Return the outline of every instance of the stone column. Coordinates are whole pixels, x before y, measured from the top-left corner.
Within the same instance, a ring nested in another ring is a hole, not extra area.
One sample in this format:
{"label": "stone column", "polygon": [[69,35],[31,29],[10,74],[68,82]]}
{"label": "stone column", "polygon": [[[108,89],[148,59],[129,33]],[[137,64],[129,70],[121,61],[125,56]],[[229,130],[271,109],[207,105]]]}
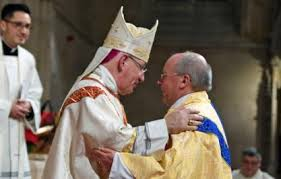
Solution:
{"label": "stone column", "polygon": [[268,169],[271,173],[275,174],[277,171],[279,150],[278,150],[280,147],[278,143],[278,114],[281,112],[278,112],[278,105],[279,105],[281,105],[279,101],[279,104],[278,103],[278,95],[277,93],[279,88],[280,90],[281,86],[281,59],[277,56],[273,57],[271,64],[272,66],[272,101],[271,118],[271,122],[270,141],[270,152]]}

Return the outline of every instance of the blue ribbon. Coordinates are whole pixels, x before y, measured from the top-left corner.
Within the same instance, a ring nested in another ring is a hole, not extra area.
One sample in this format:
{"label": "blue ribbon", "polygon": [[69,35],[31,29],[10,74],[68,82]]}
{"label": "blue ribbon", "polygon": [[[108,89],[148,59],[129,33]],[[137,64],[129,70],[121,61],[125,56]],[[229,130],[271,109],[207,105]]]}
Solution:
{"label": "blue ribbon", "polygon": [[205,117],[204,116],[203,123],[200,125],[199,125],[197,130],[201,132],[207,133],[211,133],[216,135],[218,137],[221,151],[221,155],[228,164],[230,167],[231,165],[231,161],[230,152],[228,147],[221,132],[220,131],[217,127],[215,123],[209,119]]}

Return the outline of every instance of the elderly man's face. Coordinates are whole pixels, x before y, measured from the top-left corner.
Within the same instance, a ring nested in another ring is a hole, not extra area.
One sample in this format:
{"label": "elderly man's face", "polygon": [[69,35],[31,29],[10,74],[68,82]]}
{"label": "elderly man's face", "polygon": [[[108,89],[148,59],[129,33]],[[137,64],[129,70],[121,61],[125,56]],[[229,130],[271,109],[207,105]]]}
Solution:
{"label": "elderly man's face", "polygon": [[8,45],[13,48],[17,46],[17,45],[21,45],[25,44],[26,40],[29,38],[31,25],[31,20],[30,15],[24,12],[19,11],[15,11],[12,17],[5,19],[1,21],[1,28],[2,34],[4,39],[7,44]]}
{"label": "elderly man's face", "polygon": [[178,89],[179,83],[180,85],[181,76],[176,73],[175,68],[177,62],[180,57],[181,56],[175,55],[171,57],[170,57],[165,64],[160,78],[157,82],[161,89],[162,93],[162,100],[165,105],[170,106],[179,98]]}
{"label": "elderly man's face", "polygon": [[261,162],[257,157],[253,156],[244,156],[242,159],[241,173],[246,177],[250,177],[254,176],[260,167],[261,166]]}
{"label": "elderly man's face", "polygon": [[127,95],[133,93],[134,89],[141,83],[144,81],[144,74],[146,70],[145,67],[146,63],[143,61],[132,56],[127,54],[123,54],[123,57],[125,57],[123,72],[118,84],[118,91],[120,95]]}

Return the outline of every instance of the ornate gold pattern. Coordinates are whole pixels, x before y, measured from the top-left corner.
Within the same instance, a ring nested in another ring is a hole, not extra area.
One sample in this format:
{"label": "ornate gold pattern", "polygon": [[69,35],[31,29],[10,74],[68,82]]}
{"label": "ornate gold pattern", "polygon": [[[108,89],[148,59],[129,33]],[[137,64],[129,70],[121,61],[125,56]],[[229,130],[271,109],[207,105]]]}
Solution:
{"label": "ornate gold pattern", "polygon": [[121,49],[126,47],[126,45],[122,42],[123,41],[117,38],[112,36],[108,36],[105,40],[103,46],[109,48],[116,48]]}
{"label": "ornate gold pattern", "polygon": [[144,35],[145,34],[149,33],[151,31],[147,29],[142,27],[137,27],[134,25],[130,23],[126,23],[126,25],[128,29],[134,38],[137,38]]}
{"label": "ornate gold pattern", "polygon": [[148,59],[149,57],[149,51],[143,47],[139,47],[134,49],[133,50],[134,53],[132,53],[136,55],[135,56],[141,59]]}
{"label": "ornate gold pattern", "polygon": [[119,95],[115,93],[110,89],[108,88],[102,83],[98,80],[94,78],[87,76],[86,76],[81,79],[83,80],[91,80],[96,82],[105,87],[110,93],[111,94],[116,97],[120,105],[121,107],[122,105],[122,110],[123,122],[126,127],[127,124],[127,120],[126,113],[125,113],[123,105],[121,104],[119,99]]}
{"label": "ornate gold pattern", "polygon": [[61,111],[60,112],[61,115],[62,113],[67,106],[73,103],[75,103],[79,102],[82,98],[86,97],[90,97],[94,99],[100,95],[106,93],[101,88],[94,86],[88,86],[81,88],[75,91],[68,97],[63,106]]}
{"label": "ornate gold pattern", "polygon": [[119,12],[115,20],[112,25],[111,29],[108,34],[107,37],[104,42],[103,46],[109,48],[116,49],[130,54],[146,62],[147,63],[148,62],[150,53],[158,25],[158,21],[156,21],[155,25],[150,29],[149,29],[142,27],[138,27],[132,24],[127,22],[124,18],[123,11],[123,7],[121,7]]}

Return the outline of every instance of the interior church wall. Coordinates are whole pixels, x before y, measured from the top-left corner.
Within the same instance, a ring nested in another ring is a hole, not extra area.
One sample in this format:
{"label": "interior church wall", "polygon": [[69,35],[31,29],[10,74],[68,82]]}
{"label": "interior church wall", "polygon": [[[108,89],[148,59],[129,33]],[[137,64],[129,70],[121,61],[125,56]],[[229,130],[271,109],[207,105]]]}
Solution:
{"label": "interior church wall", "polygon": [[[226,35],[220,32],[214,37],[198,33],[185,35],[195,41],[180,42],[176,40],[170,42],[169,39],[178,38],[175,34],[167,34],[171,30],[163,26],[163,21],[179,21],[179,19],[161,19],[161,14],[167,7],[154,1],[123,1],[119,0],[101,1],[88,1],[84,3],[74,0],[17,0],[1,0],[0,7],[7,2],[24,2],[30,5],[33,15],[33,28],[31,37],[26,46],[36,56],[38,69],[45,90],[43,100],[51,99],[56,111],[58,110],[65,96],[78,75],[82,73],[93,57],[97,48],[101,45],[121,5],[124,5],[124,11],[125,17],[128,21],[140,26],[151,27],[156,19],[160,17],[159,31],[156,35],[156,41],[153,47],[145,82],[136,89],[136,93],[122,98],[127,114],[129,122],[136,126],[150,120],[162,117],[167,109],[161,102],[161,93],[156,83],[166,59],[174,52],[192,50],[203,54],[211,65],[214,73],[213,90],[209,93],[223,121],[229,144],[233,162],[232,168],[238,168],[240,153],[244,147],[256,145],[262,147],[258,137],[263,135],[257,132],[258,124],[257,120],[261,120],[259,114],[270,112],[270,107],[266,105],[262,109],[258,101],[260,97],[261,84],[268,83],[263,80],[264,62],[269,60],[267,43],[256,45],[246,42],[247,34],[250,34],[250,39],[261,41],[269,37],[263,33],[269,28],[262,28],[263,32],[252,33],[256,24],[247,25],[259,11],[247,14],[248,10],[242,9],[242,15],[239,15],[240,11],[241,1],[234,3],[235,8],[238,8],[234,23],[238,26],[235,30]],[[240,24],[244,35],[242,40],[236,37],[225,43],[234,34],[239,36]],[[172,26],[173,29],[192,31],[193,29],[187,25],[188,27]],[[236,19],[249,15],[245,22]],[[222,39],[219,45],[215,44],[218,39]],[[263,8],[258,4],[254,4],[259,9]],[[277,48],[280,41],[275,41]],[[163,8],[156,11],[154,7]],[[179,6],[179,12],[184,6]],[[190,11],[195,10],[186,6]],[[279,31],[275,30],[278,37]],[[227,21],[227,25],[233,21]],[[202,26],[207,29],[211,27]],[[256,19],[256,23],[261,22]]]}
{"label": "interior church wall", "polygon": [[[213,88],[209,95],[217,110],[220,116],[225,129],[232,156],[232,168],[238,168],[240,160],[240,153],[243,148],[247,146],[256,146],[256,130],[257,122],[256,115],[258,110],[256,105],[260,82],[261,84],[262,67],[258,59],[247,50],[235,49],[190,49],[204,55],[212,67],[213,73]],[[142,124],[146,121],[154,119],[158,119],[165,114],[166,108],[161,102],[161,92],[156,83],[157,79],[159,79],[164,62],[171,54],[175,52],[188,50],[188,48],[182,49],[158,47],[156,46],[153,50],[151,59],[146,77],[146,82],[137,89],[135,94],[123,98],[123,100],[129,120],[133,125],[138,125]],[[264,58],[263,53],[258,57]]]}

